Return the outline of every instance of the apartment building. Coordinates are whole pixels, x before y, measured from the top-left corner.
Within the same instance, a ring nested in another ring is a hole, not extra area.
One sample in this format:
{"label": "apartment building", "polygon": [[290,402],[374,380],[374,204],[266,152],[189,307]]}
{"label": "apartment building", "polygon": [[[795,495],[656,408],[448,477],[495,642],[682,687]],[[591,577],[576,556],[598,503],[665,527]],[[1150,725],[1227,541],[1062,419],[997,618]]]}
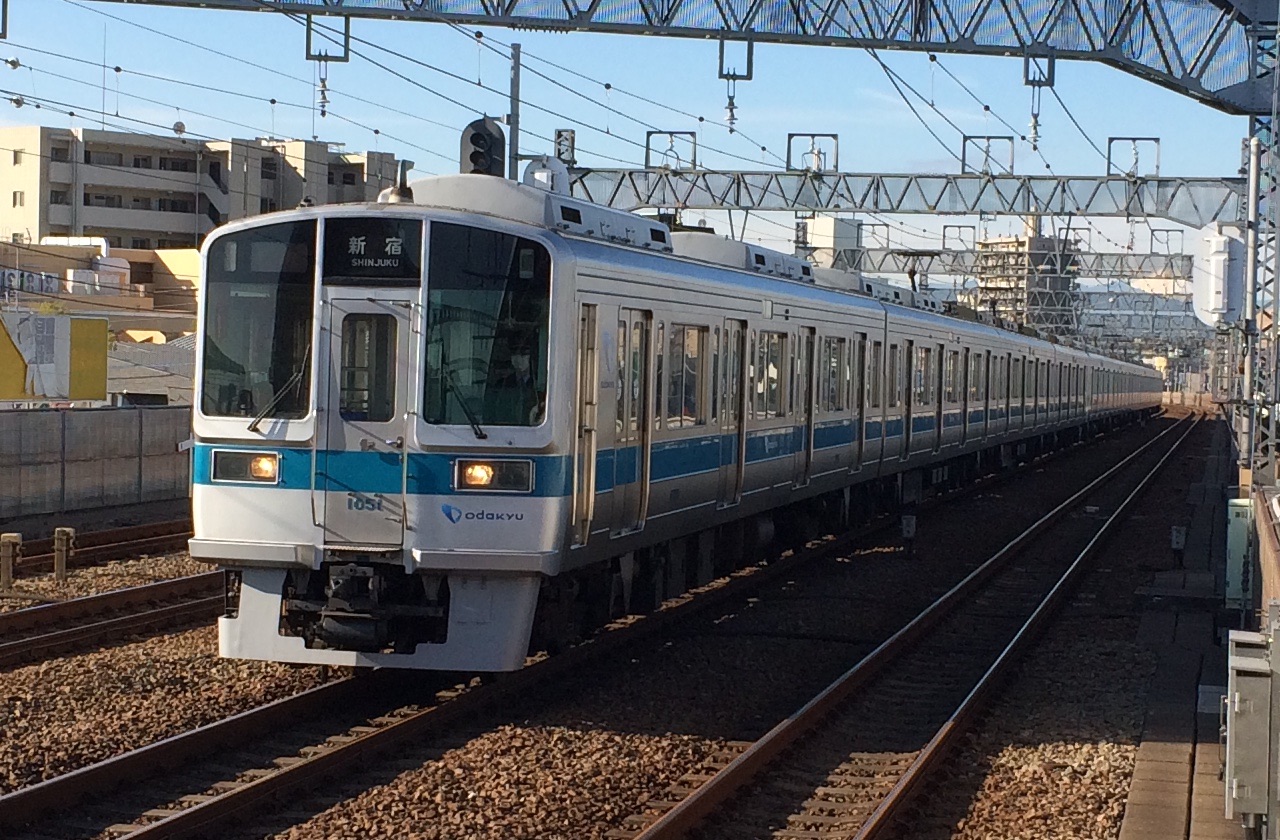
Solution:
{"label": "apartment building", "polygon": [[101,237],[113,247],[140,249],[197,247],[209,231],[228,221],[295,206],[308,197],[318,204],[375,200],[380,190],[395,183],[398,163],[394,155],[383,152],[349,153],[325,142],[267,138],[206,141],[176,135],[172,138],[84,128],[21,127],[0,128],[0,240],[35,243],[46,237]]}

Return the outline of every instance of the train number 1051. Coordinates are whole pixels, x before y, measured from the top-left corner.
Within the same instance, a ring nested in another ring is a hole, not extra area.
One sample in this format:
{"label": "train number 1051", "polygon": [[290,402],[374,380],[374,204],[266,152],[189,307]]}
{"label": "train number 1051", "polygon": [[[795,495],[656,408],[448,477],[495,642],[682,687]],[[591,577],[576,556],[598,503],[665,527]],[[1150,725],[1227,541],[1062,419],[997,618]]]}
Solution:
{"label": "train number 1051", "polygon": [[347,493],[347,510],[368,511],[383,511],[383,503],[381,498],[375,498],[365,497],[355,493]]}

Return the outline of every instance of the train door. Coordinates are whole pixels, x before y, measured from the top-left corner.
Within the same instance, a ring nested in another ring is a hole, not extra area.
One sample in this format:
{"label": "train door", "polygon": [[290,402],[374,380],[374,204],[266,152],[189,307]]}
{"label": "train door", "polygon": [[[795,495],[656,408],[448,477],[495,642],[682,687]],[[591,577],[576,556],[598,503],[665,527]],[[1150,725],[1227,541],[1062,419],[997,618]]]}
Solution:
{"label": "train door", "polygon": [[403,544],[406,495],[405,490],[406,470],[405,441],[409,403],[408,375],[412,301],[365,298],[329,300],[327,329],[321,347],[319,395],[319,431],[314,462],[314,487],[321,496],[320,513],[326,544],[398,547]]}
{"label": "train door", "polygon": [[[905,343],[905,361],[902,366],[905,373],[905,389],[897,378],[903,374],[897,373],[898,365],[893,365],[893,371],[896,375],[890,383],[890,389],[897,389],[901,395],[900,406],[902,421],[902,438],[901,459],[906,460],[910,457],[913,434],[913,415],[915,403],[915,384],[916,376],[921,375],[917,369],[917,361],[915,357],[915,342],[908,339]],[[891,347],[896,357],[897,346]]]}
{"label": "train door", "polygon": [[812,467],[814,437],[815,391],[813,380],[815,345],[815,330],[811,327],[800,327],[799,340],[795,359],[793,385],[795,397],[798,404],[796,410],[800,433],[799,450],[795,455],[793,481],[795,487],[803,487],[809,483]]}
{"label": "train door", "polygon": [[852,390],[849,401],[854,411],[852,434],[852,444],[851,471],[859,471],[862,467],[865,452],[866,434],[867,388],[865,384],[867,375],[867,349],[868,339],[866,333],[858,333],[855,344],[851,351],[851,379],[850,386]]}
{"label": "train door", "polygon": [[578,336],[575,464],[574,468],[573,533],[574,545],[585,545],[589,540],[596,502],[599,407],[599,340],[597,324],[597,304],[582,304],[580,311]]}
{"label": "train door", "polygon": [[726,318],[723,327],[720,362],[719,381],[714,384],[720,396],[720,420],[721,424],[720,459],[719,508],[735,506],[741,501],[744,475],[746,437],[744,428],[745,404],[749,390],[746,381],[746,322]]}
{"label": "train door", "polygon": [[652,411],[651,378],[651,312],[624,308],[619,310],[617,351],[618,381],[614,468],[614,535],[637,531],[643,526],[647,509],[649,481],[650,418]]}
{"label": "train door", "polygon": [[971,406],[970,391],[977,385],[972,379],[973,375],[970,358],[971,350],[965,347],[961,352],[960,369],[957,374],[960,378],[959,386],[960,390],[959,394],[962,412],[961,421],[962,428],[960,442],[962,446],[968,442],[970,434],[970,410]]}

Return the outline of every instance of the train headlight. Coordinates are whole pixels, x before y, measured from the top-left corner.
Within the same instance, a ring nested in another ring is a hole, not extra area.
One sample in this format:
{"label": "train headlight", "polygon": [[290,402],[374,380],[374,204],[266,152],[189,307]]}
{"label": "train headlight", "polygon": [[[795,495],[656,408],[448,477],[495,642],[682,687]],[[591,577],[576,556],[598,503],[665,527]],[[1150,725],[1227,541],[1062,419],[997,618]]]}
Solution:
{"label": "train headlight", "polygon": [[216,481],[250,482],[259,483],[277,483],[279,475],[279,453],[271,453],[217,450],[213,452],[212,478]]}
{"label": "train headlight", "polygon": [[278,472],[278,455],[273,453],[268,455],[261,455],[253,457],[250,462],[249,471],[252,478],[263,481],[276,481]]}
{"label": "train headlight", "polygon": [[533,486],[533,463],[527,460],[459,459],[455,466],[455,489],[463,491],[471,490],[478,491],[524,493],[532,492]]}
{"label": "train headlight", "polygon": [[475,487],[482,486],[487,487],[493,482],[495,471],[492,465],[480,462],[474,462],[466,465],[463,471],[463,481],[465,485]]}

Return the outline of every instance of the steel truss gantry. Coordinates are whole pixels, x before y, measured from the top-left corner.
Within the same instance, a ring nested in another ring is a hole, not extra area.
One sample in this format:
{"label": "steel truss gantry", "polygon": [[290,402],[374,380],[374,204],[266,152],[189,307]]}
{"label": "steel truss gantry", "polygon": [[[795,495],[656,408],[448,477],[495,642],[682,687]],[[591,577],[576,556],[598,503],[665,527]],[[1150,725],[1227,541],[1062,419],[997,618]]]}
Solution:
{"label": "steel truss gantry", "polygon": [[933,215],[1076,215],[1132,218],[1157,217],[1198,228],[1215,221],[1233,221],[1242,218],[1246,179],[1106,176],[1034,176],[973,173],[938,175],[851,173],[800,171],[723,172],[665,169],[582,169],[570,169],[570,189],[575,196],[617,208],[742,209],[761,211],[816,212],[923,213]]}
{"label": "steel truss gantry", "polygon": [[[912,270],[928,275],[974,276],[978,262],[978,251],[954,249],[925,250],[901,248],[865,248],[861,249],[845,249],[831,261],[838,267],[870,273],[891,273],[904,274]],[[1186,254],[1144,254],[1120,252],[1106,253],[1077,252],[1072,255],[1077,277],[1127,280],[1141,278],[1167,279],[1179,283],[1191,282],[1193,257]]]}
{"label": "steel truss gantry", "polygon": [[1072,59],[1100,61],[1232,113],[1261,114],[1271,111],[1270,63],[1257,61],[1258,27],[1275,28],[1275,4],[1262,0],[1124,0],[878,0],[792,0],[786,3],[761,0],[629,0],[257,0],[141,0],[150,4],[249,11],[272,9],[286,13],[426,21],[558,31],[586,31],[793,44]]}

